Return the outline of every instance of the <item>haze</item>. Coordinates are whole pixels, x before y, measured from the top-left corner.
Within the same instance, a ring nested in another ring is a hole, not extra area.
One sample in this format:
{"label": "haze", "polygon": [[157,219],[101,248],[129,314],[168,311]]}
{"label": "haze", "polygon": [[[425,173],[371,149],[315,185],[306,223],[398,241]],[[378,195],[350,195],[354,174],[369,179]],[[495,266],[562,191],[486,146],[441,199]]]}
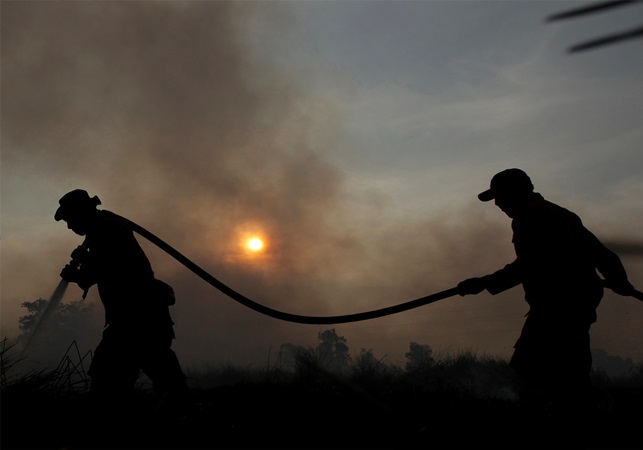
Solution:
{"label": "haze", "polygon": [[[571,55],[566,50],[576,43],[636,24],[643,5],[558,23],[546,23],[546,18],[583,2],[501,1],[384,1],[374,2],[133,1],[123,2],[2,1],[1,266],[2,335],[16,336],[22,302],[50,297],[71,252],[83,240],[52,218],[61,195],[78,187],[102,199],[102,208],[121,214],[157,235],[228,286],[271,308],[302,315],[340,315],[382,308],[453,287],[462,279],[492,272],[514,259],[509,219],[494,206],[476,200],[495,172],[518,166],[530,174],[539,193],[579,214],[587,226],[621,255],[634,285],[642,289],[643,161],[643,83],[642,39]],[[508,357],[527,311],[520,287],[497,296],[455,297],[386,318],[327,327],[296,324],[270,318],[237,304],[140,237],[157,275],[175,288],[176,351],[185,367],[222,363],[265,365],[282,343],[315,344],[318,331],[334,327],[354,353],[366,348],[390,362],[402,361],[411,341],[430,345],[435,352],[467,350]],[[643,304],[608,292],[599,309],[599,320],[592,330],[592,346],[624,358],[643,359]],[[250,253],[239,243],[253,233],[265,238],[265,252]],[[80,300],[80,289],[70,285],[64,301]],[[82,338],[95,345],[100,337],[100,316],[94,335]],[[85,301],[101,306],[94,287]]]}

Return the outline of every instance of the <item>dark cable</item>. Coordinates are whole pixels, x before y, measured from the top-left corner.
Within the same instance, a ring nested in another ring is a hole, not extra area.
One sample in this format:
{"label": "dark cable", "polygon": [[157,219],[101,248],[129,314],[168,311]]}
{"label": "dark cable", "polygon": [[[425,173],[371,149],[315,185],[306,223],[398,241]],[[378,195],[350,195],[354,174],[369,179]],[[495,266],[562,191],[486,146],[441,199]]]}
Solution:
{"label": "dark cable", "polygon": [[102,210],[119,218],[129,224],[132,230],[148,240],[167,253],[205,281],[229,297],[247,307],[265,315],[278,319],[291,322],[306,324],[333,324],[354,322],[372,319],[405,311],[450,297],[457,294],[457,288],[453,288],[400,304],[375,310],[345,315],[331,316],[307,316],[288,313],[273,309],[260,304],[248,298],[221,282],[161,239],[139,225],[110,211]]}

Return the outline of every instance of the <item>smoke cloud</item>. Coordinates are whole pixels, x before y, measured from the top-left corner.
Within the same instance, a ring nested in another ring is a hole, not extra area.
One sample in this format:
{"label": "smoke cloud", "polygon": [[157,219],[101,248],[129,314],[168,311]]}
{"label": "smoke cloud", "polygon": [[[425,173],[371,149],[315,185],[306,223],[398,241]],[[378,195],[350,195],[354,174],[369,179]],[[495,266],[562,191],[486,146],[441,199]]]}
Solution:
{"label": "smoke cloud", "polygon": [[[419,220],[385,220],[388,198],[349,193],[344,171],[323,154],[324,145],[341,145],[342,102],[314,87],[315,77],[299,77],[250,48],[246,31],[251,26],[266,27],[265,36],[279,32],[281,41],[287,43],[291,13],[279,3],[270,2],[270,21],[260,19],[269,12],[261,2],[33,2],[4,2],[2,9],[2,167],[12,169],[11,187],[31,187],[11,197],[10,206],[20,211],[19,204],[39,204],[40,227],[24,228],[17,219],[5,223],[3,249],[3,321],[17,320],[19,303],[47,295],[79,238],[52,220],[58,198],[71,189],[82,188],[102,199],[101,207],[121,214],[160,237],[221,281],[254,300],[278,310],[305,315],[339,315],[380,308],[451,288],[462,278],[486,274],[513,259],[508,224],[499,217],[466,211],[467,223],[454,219],[454,214]],[[186,365],[224,362],[264,364],[275,347],[285,342],[312,344],[321,328],[283,322],[259,314],[233,302],[139,237],[159,277],[174,286],[178,301],[172,312],[176,325],[178,355]],[[335,327],[355,352],[362,346],[398,359],[413,341],[454,350],[475,343],[492,352],[507,354],[514,340],[499,342],[495,333],[517,334],[526,308],[517,291],[499,296],[448,300],[394,317]],[[252,256],[240,246],[242,238],[257,233],[266,240],[266,252]],[[86,301],[99,302],[94,288]],[[366,227],[350,226],[346,223],[369,223]]]}

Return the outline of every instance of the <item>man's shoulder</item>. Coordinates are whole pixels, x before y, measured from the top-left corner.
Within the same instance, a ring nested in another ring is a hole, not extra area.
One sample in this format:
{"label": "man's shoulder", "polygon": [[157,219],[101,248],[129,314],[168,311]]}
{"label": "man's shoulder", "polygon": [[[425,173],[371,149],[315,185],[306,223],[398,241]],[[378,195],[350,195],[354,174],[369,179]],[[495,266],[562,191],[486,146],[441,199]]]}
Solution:
{"label": "man's shoulder", "polygon": [[543,216],[547,216],[561,220],[568,221],[580,221],[580,217],[575,213],[569,209],[554,202],[546,199],[541,196],[532,202],[532,212],[536,215]]}
{"label": "man's shoulder", "polygon": [[99,222],[98,220],[99,228],[105,231],[120,232],[127,232],[131,231],[129,226],[122,218],[115,214],[104,210],[98,211]]}
{"label": "man's shoulder", "polygon": [[536,194],[533,199],[531,203],[532,208],[538,209],[546,211],[559,212],[564,212],[573,213],[568,209],[555,202],[544,198],[541,194]]}

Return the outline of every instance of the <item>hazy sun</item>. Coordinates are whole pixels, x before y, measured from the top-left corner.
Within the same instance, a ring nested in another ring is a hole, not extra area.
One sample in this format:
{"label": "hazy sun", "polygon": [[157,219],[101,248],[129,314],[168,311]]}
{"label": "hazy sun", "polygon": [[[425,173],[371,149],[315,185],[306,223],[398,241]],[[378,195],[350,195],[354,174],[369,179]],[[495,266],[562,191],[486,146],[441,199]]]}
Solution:
{"label": "hazy sun", "polygon": [[260,238],[254,237],[249,239],[248,239],[246,243],[246,247],[250,250],[254,252],[258,252],[259,251],[264,247],[264,243],[263,242]]}

